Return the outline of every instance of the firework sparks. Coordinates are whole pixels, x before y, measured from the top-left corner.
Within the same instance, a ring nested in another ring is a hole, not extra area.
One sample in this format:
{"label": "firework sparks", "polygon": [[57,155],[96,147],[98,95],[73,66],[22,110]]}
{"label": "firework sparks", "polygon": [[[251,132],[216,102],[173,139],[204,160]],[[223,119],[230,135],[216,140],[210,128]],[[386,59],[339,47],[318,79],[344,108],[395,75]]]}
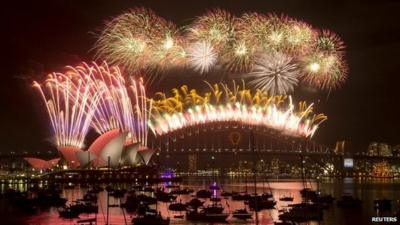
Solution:
{"label": "firework sparks", "polygon": [[[247,76],[261,78],[261,71],[280,69],[278,72],[269,71],[270,76],[264,76],[266,84],[258,84],[258,88],[267,88],[273,93],[284,94],[292,91],[299,81],[323,90],[340,87],[347,75],[347,68],[344,58],[344,44],[337,35],[330,31],[324,30],[319,32],[307,23],[283,15],[252,13],[246,13],[237,18],[225,10],[213,10],[197,18],[190,24],[182,29],[178,28],[172,23],[156,15],[152,11],[141,8],[132,10],[115,18],[106,24],[106,28],[96,43],[97,56],[106,60],[111,63],[123,66],[130,73],[140,72],[145,74],[146,81],[153,82],[161,72],[174,68],[183,68],[186,64],[190,68],[202,74],[207,73],[217,67],[232,72],[242,74],[258,74],[254,76]],[[267,64],[264,59],[268,56],[272,62]],[[281,54],[285,55],[291,61],[283,60]],[[303,76],[296,76],[299,69]],[[276,60],[271,56],[277,56]],[[255,81],[251,83],[255,86]]]}
{"label": "firework sparks", "polygon": [[140,142],[142,146],[147,146],[148,130],[147,122],[148,120],[152,105],[147,103],[147,100],[145,88],[141,79],[138,81],[131,78],[131,84],[129,87],[132,93],[133,110],[129,116],[131,116],[134,123],[134,127],[130,130],[130,134],[131,138],[134,143]]}
{"label": "firework sparks", "polygon": [[233,105],[228,104],[215,106],[209,104],[192,108],[183,113],[176,113],[155,118],[150,124],[150,128],[158,135],[162,135],[171,132],[187,127],[216,122],[237,122],[248,125],[265,126],[274,129],[279,130],[287,135],[310,137],[313,135],[317,128],[317,126],[311,126],[308,121],[302,124],[302,118],[295,115],[291,106],[285,111],[280,111],[274,106],[266,108],[250,107],[238,103]]}
{"label": "firework sparks", "polygon": [[320,32],[316,41],[316,49],[325,53],[330,53],[328,54],[337,53],[342,54],[345,47],[341,39],[334,33],[328,30],[324,30]]}
{"label": "firework sparks", "polygon": [[[97,65],[95,62],[93,65],[84,64],[75,68],[71,68],[83,79],[85,79],[86,84],[91,87],[91,93],[99,93],[99,100],[95,110],[91,125],[99,134],[103,134],[111,130],[117,129],[121,132],[127,132],[129,141],[134,143],[138,142],[147,143],[147,126],[143,125],[147,119],[146,113],[148,112],[147,106],[145,101],[146,97],[145,89],[143,83],[132,78],[130,86],[127,84],[118,67],[114,66],[110,67],[105,62],[101,65]],[[131,94],[128,93],[130,89]]]}
{"label": "firework sparks", "polygon": [[302,60],[303,66],[303,82],[305,82],[312,86],[316,87],[323,90],[327,90],[336,88],[343,84],[346,79],[347,73],[347,67],[343,60],[341,56],[336,54],[328,54],[321,52],[317,51],[305,56]]}
{"label": "firework sparks", "polygon": [[146,101],[145,89],[143,83],[132,78],[129,86],[117,66],[110,67],[105,63],[98,65],[95,63],[89,65],[84,62],[82,66],[72,67],[67,67],[67,72],[64,74],[54,73],[49,76],[45,83],[46,91],[36,81],[34,84],[39,90],[45,102],[55,136],[56,136],[57,146],[73,146],[81,148],[83,145],[84,138],[91,125],[99,134],[103,134],[111,130],[117,129],[121,132],[128,132],[128,142],[147,144],[147,127],[146,123],[150,109]]}
{"label": "firework sparks", "polygon": [[286,43],[287,35],[287,24],[289,20],[289,18],[285,16],[279,16],[272,14],[271,14],[267,16],[267,20],[268,22],[266,26],[266,33],[264,37],[263,38],[263,47],[265,50],[272,49],[277,51],[281,51],[287,48],[287,41]]}
{"label": "firework sparks", "polygon": [[109,68],[107,64],[100,65],[100,66],[94,63],[92,67],[86,64],[82,66],[75,68],[82,78],[86,78],[88,83],[92,88],[91,92],[95,93],[100,90],[104,90],[100,96],[99,104],[96,108],[93,120],[92,125],[97,132],[101,134],[105,133],[110,130],[119,129],[123,132],[132,130],[133,122],[129,115],[132,110],[132,105],[125,86],[125,80],[122,76],[117,66]]}
{"label": "firework sparks", "polygon": [[294,20],[295,19],[290,19],[288,23],[286,25],[286,34],[287,50],[293,52],[291,53],[296,55],[301,56],[310,51],[312,46],[315,42],[316,41],[317,33],[311,26],[303,22]]}
{"label": "firework sparks", "polygon": [[203,74],[209,72],[214,65],[216,64],[218,55],[215,51],[213,46],[208,42],[203,41],[201,42],[197,42],[190,46],[187,51],[188,57],[188,62],[190,66],[191,67],[195,70]]}
{"label": "firework sparks", "polygon": [[299,72],[297,64],[294,63],[292,58],[281,53],[276,53],[272,55],[262,55],[256,59],[253,71],[244,76],[252,80],[248,83],[255,87],[267,92],[272,95],[281,94],[286,94],[293,91],[295,86],[298,84],[298,80]]}
{"label": "firework sparks", "polygon": [[260,46],[264,45],[266,36],[267,36],[268,26],[269,22],[267,17],[265,15],[257,13],[245,13],[236,21],[235,26],[236,31],[235,34],[237,39],[249,44],[256,46]]}
{"label": "firework sparks", "polygon": [[235,19],[229,12],[222,10],[213,10],[202,16],[198,17],[190,27],[189,29],[188,39],[194,42],[202,42],[204,41],[212,44],[217,51],[222,51],[226,47],[228,43],[232,38],[234,34],[234,23]]}
{"label": "firework sparks", "polygon": [[173,33],[167,33],[164,37],[159,39],[153,44],[152,53],[150,60],[149,68],[158,71],[162,71],[167,70],[174,67],[181,67],[185,64],[186,60],[186,54],[185,49],[186,43],[182,36],[175,32]]}
{"label": "firework sparks", "polygon": [[222,58],[221,62],[223,63],[225,67],[228,71],[237,72],[244,72],[248,71],[252,68],[254,61],[254,59],[255,47],[250,44],[240,40],[235,40],[230,49],[227,50],[221,58]]}
{"label": "firework sparks", "polygon": [[[110,63],[122,65],[130,72],[135,72],[139,70],[152,68],[160,66],[165,67],[167,62],[175,63],[182,53],[183,49],[179,44],[181,43],[178,37],[175,25],[158,16],[152,11],[141,8],[136,8],[117,17],[107,23],[105,29],[101,34],[95,46],[97,50],[97,57],[104,59]],[[175,59],[170,62],[171,58]]]}
{"label": "firework sparks", "polygon": [[77,75],[74,71],[69,70],[65,74],[57,73],[50,74],[42,86],[36,80],[33,84],[38,90],[45,104],[55,138],[57,147],[64,147],[68,146],[75,147],[79,149],[83,147],[84,143],[84,139],[90,126],[91,120],[94,114],[94,110],[98,101],[98,94],[93,95],[90,91],[91,87],[86,85]]}
{"label": "firework sparks", "polygon": [[326,116],[319,114],[317,115],[312,113],[313,109],[312,104],[308,105],[304,102],[299,103],[297,110],[295,108],[290,97],[287,103],[286,98],[282,96],[270,96],[266,93],[259,90],[253,93],[248,89],[239,86],[233,83],[233,88],[229,88],[227,84],[220,84],[210,85],[210,92],[207,92],[203,95],[199,95],[196,90],[188,90],[187,86],[183,86],[179,89],[173,89],[174,96],[168,98],[162,93],[158,95],[163,97],[160,99],[151,99],[154,103],[152,116],[149,122],[149,127],[156,135],[161,135],[188,127],[203,124],[218,122],[235,122],[249,125],[264,126],[278,130],[288,135],[296,136],[311,137],[318,128],[319,124],[326,120]]}

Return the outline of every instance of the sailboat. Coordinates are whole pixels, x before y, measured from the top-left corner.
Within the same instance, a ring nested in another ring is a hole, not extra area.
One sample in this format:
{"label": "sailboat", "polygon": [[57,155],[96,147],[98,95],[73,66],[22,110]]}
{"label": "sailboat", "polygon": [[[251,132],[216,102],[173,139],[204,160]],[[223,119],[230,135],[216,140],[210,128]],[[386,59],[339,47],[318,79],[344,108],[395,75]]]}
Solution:
{"label": "sailboat", "polygon": [[[226,220],[229,215],[229,214],[223,212],[224,210],[221,203],[220,202],[220,198],[217,197],[216,193],[216,189],[214,189],[211,198],[210,197],[211,204],[208,205],[204,207],[203,206],[197,207],[193,207],[193,203],[191,208],[190,206],[186,212],[186,219],[189,220],[196,221],[217,222],[222,222]],[[213,186],[217,186],[215,182]]]}
{"label": "sailboat", "polygon": [[256,185],[257,183],[256,178],[257,180],[257,174],[255,156],[255,152],[253,144],[253,137],[253,132],[251,132],[250,135],[250,147],[253,152],[253,157],[254,187],[254,195],[250,196],[249,201],[248,199],[247,203],[249,206],[249,208],[257,212],[263,209],[271,209],[275,208],[276,202],[273,198],[272,192],[270,186],[269,187],[269,193],[265,191],[264,180],[263,183],[263,194],[259,195],[257,193],[257,189]]}
{"label": "sailboat", "polygon": [[263,197],[262,195],[257,195],[253,196],[249,199],[248,204],[250,208],[256,211],[259,211],[263,209],[271,209],[275,208],[276,203],[277,202],[272,199]]}
{"label": "sailboat", "polygon": [[233,192],[231,193],[231,197],[233,201],[247,201],[251,198],[250,194],[248,194],[247,180],[247,176],[245,179],[245,191],[243,192]]}
{"label": "sailboat", "polygon": [[217,222],[224,222],[227,218],[230,215],[226,213],[223,213],[223,207],[219,204],[213,203],[213,204],[206,207],[196,208],[189,208],[186,213],[186,219],[189,220],[196,221]]}
{"label": "sailboat", "polygon": [[136,217],[132,219],[132,224],[135,225],[169,225],[170,221],[170,219],[168,218],[163,218],[159,212],[158,214],[156,210],[146,209],[147,210],[143,212],[145,213],[140,214]]}
{"label": "sailboat", "polygon": [[252,213],[247,210],[245,206],[243,209],[238,209],[233,212],[232,211],[232,216],[235,218],[243,220],[251,219],[252,217]]}
{"label": "sailboat", "polygon": [[281,201],[292,202],[294,198],[292,195],[284,195],[278,199]]}
{"label": "sailboat", "polygon": [[303,202],[299,204],[295,204],[291,205],[291,209],[279,215],[279,219],[283,221],[299,222],[303,222],[311,220],[321,220],[323,216],[323,212],[319,204],[314,204],[310,202],[310,198],[314,195],[317,196],[317,193],[309,188],[307,188],[305,177],[304,173],[305,173],[303,164],[304,162],[302,158],[302,179],[304,188],[300,191],[303,197]]}

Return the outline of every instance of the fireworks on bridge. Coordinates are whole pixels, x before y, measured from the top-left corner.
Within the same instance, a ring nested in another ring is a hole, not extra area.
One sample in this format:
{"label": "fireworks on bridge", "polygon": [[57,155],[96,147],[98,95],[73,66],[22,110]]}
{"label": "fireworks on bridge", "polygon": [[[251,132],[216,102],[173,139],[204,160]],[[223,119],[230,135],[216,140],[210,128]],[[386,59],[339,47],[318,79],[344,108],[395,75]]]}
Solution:
{"label": "fireworks on bridge", "polygon": [[199,94],[195,89],[189,90],[187,86],[183,86],[179,89],[172,89],[174,96],[168,97],[163,93],[158,93],[159,98],[152,99],[153,105],[152,117],[149,123],[150,129],[157,135],[161,135],[188,127],[221,122],[236,123],[250,125],[261,126],[277,130],[286,135],[308,137],[312,137],[318,127],[327,118],[322,114],[313,114],[313,104],[308,105],[304,102],[299,103],[297,110],[293,105],[291,97],[281,96],[271,96],[266,93],[259,90],[253,92],[244,86],[233,84],[231,88],[225,84],[220,84],[210,85],[210,90],[203,94]]}
{"label": "fireworks on bridge", "polygon": [[158,16],[150,10],[140,8],[131,10],[115,18],[106,24],[106,28],[100,35],[95,47],[98,57],[102,58],[111,63],[121,65],[130,73],[140,70],[146,73],[145,79],[153,81],[154,77],[161,76],[160,72],[172,67],[189,68],[201,74],[205,74],[217,68],[221,68],[235,76],[248,80],[251,85],[273,94],[290,94],[298,84],[302,84],[312,86],[318,89],[327,90],[339,87],[346,80],[347,68],[344,58],[344,45],[338,36],[330,31],[319,31],[307,23],[285,16],[279,16],[272,14],[246,13],[239,18],[226,11],[222,10],[212,10],[196,19],[190,24],[182,28],[178,28],[172,23]]}

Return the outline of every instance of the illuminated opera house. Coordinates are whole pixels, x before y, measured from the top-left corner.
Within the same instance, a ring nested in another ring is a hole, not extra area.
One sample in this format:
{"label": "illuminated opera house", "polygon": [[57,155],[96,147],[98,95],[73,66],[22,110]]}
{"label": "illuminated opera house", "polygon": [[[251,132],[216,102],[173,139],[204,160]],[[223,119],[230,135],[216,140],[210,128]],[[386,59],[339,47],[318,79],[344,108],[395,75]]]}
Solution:
{"label": "illuminated opera house", "polygon": [[[105,167],[109,166],[115,168],[121,166],[127,166],[148,165],[155,151],[144,146],[139,143],[129,143],[127,136],[127,132],[120,133],[118,129],[114,129],[107,132],[98,137],[89,147],[87,151],[81,150],[73,150],[59,151],[63,158],[70,168]],[[47,161],[42,159],[34,158],[24,158],[34,169],[41,170],[46,170],[56,165],[60,162],[60,158],[52,159]]]}

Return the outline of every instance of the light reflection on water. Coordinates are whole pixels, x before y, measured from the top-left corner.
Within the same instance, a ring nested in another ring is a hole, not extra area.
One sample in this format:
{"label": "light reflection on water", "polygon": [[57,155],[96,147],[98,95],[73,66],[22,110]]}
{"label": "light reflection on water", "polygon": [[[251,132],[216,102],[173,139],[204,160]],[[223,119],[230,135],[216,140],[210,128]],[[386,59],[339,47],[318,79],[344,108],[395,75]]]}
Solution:
{"label": "light reflection on water", "polygon": [[[379,198],[400,199],[398,191],[400,187],[400,182],[397,180],[363,180],[355,179],[331,180],[326,179],[318,184],[314,182],[307,185],[315,190],[318,186],[322,193],[330,194],[338,198],[344,193],[352,194],[362,199],[364,203],[362,209],[345,210],[337,208],[335,204],[328,209],[324,211],[324,220],[322,224],[332,225],[341,224],[370,224],[370,217],[377,214],[373,209],[373,200]],[[279,197],[290,195],[294,197],[293,203],[297,203],[301,202],[301,196],[299,192],[304,186],[300,180],[270,180],[269,184],[261,182],[257,182],[257,192],[260,193],[271,189],[277,204],[276,209],[272,210],[264,210],[259,213],[260,224],[267,225],[278,219],[278,210],[284,208],[289,203],[280,201]],[[57,209],[51,208],[50,210],[41,212],[37,215],[25,218],[26,224],[39,225],[62,224],[69,225],[76,224],[77,219],[63,219],[59,217]],[[242,179],[218,179],[216,180],[223,190],[228,191],[243,191],[247,188],[249,194],[254,192],[253,183],[249,180],[248,182]],[[135,215],[123,211],[118,207],[109,207],[110,224],[126,224],[130,224],[131,218]],[[203,189],[207,189],[215,179],[211,178],[188,178],[182,183],[180,187],[188,187],[196,190]],[[157,210],[161,211],[162,215],[171,218],[171,224],[196,224],[201,225],[209,223],[191,223],[183,219],[175,219],[174,215],[184,214],[168,210],[168,204],[159,202],[157,205]],[[107,191],[99,193],[98,203],[99,207],[99,214],[97,214],[97,224],[101,225],[105,223]],[[74,189],[64,189],[62,195],[71,202],[83,197],[87,189],[81,188],[77,185]],[[221,204],[225,207],[225,212],[230,212],[244,207],[243,201],[233,201],[222,198]],[[245,222],[229,217],[228,222],[232,224],[255,224],[254,220]],[[188,202],[192,197],[188,195],[179,195],[176,201]],[[110,196],[110,204],[120,204],[119,200]],[[93,218],[95,215],[80,214],[80,219],[89,218]],[[120,185],[120,187],[130,188],[127,184]],[[17,186],[23,190],[26,186]],[[311,222],[307,224],[319,224],[316,222]],[[395,206],[393,211],[397,210],[397,206]],[[156,208],[155,204],[151,208]]]}

